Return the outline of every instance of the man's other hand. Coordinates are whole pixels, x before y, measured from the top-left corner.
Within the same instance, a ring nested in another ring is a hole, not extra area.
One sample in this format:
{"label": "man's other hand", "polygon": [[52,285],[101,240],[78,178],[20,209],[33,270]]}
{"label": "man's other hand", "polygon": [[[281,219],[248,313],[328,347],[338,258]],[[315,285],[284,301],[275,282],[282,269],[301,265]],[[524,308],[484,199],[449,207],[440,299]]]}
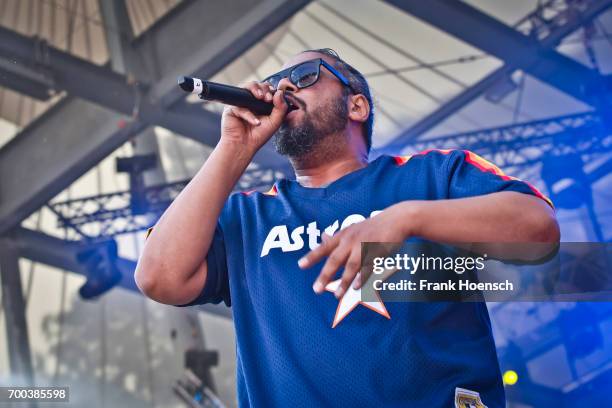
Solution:
{"label": "man's other hand", "polygon": [[355,279],[361,268],[361,243],[366,242],[389,243],[400,243],[408,239],[411,234],[406,230],[407,222],[397,223],[398,216],[405,217],[405,213],[399,214],[400,207],[392,206],[373,217],[359,223],[353,224],[330,237],[324,233],[321,245],[311,251],[298,261],[298,265],[304,269],[312,267],[324,258],[327,258],[323,267],[313,286],[313,290],[319,294],[323,292],[326,286],[332,279],[340,268],[345,267],[341,279],[341,283],[335,293],[336,298],[341,298],[353,281],[355,289],[360,288],[363,282],[367,281],[368,276],[361,276]]}

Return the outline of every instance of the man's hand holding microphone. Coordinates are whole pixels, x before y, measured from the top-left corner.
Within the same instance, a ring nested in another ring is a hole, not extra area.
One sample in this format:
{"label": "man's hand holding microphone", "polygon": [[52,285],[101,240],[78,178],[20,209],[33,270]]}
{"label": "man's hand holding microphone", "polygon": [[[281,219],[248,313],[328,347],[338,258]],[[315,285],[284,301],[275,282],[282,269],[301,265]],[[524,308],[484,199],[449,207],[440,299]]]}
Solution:
{"label": "man's hand holding microphone", "polygon": [[[252,102],[246,106],[253,106],[252,96],[260,101],[273,104],[271,114],[257,115],[247,108],[229,105],[225,106],[222,116],[220,141],[197,173],[162,215],[147,239],[137,265],[135,275],[136,284],[144,294],[158,302],[176,305],[189,303],[201,293],[205,284],[208,269],[206,259],[222,209],[233,188],[257,152],[279,128],[289,108],[282,90],[273,91],[268,83],[249,82],[240,89],[231,86],[221,91],[228,91],[231,96]],[[246,94],[245,90],[249,91],[253,96]]]}
{"label": "man's hand holding microphone", "polygon": [[221,129],[221,139],[219,144],[240,150],[240,155],[249,154],[251,159],[260,148],[267,142],[280,126],[288,110],[288,106],[284,98],[284,91],[280,89],[274,92],[268,83],[253,82],[246,83],[243,88],[248,90],[256,99],[273,104],[272,112],[268,115],[262,115],[258,116],[249,109],[242,107],[226,105],[222,114]]}

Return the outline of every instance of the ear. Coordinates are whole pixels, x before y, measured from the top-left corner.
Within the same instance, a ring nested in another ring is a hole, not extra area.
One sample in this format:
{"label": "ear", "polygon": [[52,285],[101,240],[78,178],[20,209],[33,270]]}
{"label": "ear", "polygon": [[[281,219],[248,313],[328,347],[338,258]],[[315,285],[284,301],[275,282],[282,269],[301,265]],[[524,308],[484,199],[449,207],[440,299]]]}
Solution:
{"label": "ear", "polygon": [[362,123],[366,122],[370,112],[370,107],[367,98],[362,94],[358,94],[356,95],[350,95],[348,103],[348,113],[349,119]]}

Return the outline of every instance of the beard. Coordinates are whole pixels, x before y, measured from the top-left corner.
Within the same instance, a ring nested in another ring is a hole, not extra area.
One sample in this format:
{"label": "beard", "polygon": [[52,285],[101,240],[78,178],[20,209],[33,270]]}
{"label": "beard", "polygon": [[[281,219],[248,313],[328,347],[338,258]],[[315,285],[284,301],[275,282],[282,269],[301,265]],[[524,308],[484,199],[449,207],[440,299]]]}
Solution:
{"label": "beard", "polygon": [[303,111],[303,117],[300,123],[292,125],[284,121],[279,129],[274,136],[273,143],[276,150],[279,154],[287,156],[294,159],[298,159],[310,154],[324,141],[328,138],[344,130],[346,126],[348,115],[347,100],[346,96],[339,96],[317,107],[310,112],[304,108],[304,104],[300,107]]}

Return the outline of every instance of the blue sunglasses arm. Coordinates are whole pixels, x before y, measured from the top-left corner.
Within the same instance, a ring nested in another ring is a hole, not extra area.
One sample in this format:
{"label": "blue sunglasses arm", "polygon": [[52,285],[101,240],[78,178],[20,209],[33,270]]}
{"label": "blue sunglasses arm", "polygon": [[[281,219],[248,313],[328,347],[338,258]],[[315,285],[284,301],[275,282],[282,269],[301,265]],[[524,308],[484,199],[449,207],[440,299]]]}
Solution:
{"label": "blue sunglasses arm", "polygon": [[332,66],[322,59],[321,60],[321,64],[324,66],[342,82],[345,86],[349,87],[349,89],[353,90],[351,85],[347,78],[341,73],[338,71]]}

